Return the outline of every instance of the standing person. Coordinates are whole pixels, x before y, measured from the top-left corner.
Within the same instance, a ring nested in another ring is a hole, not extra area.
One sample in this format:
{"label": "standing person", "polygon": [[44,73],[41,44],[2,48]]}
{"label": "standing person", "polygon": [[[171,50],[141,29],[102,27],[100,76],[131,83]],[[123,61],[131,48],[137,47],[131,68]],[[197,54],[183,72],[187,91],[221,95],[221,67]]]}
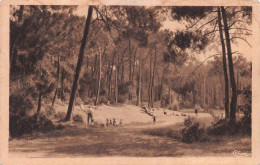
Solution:
{"label": "standing person", "polygon": [[154,125],[156,121],[156,116],[154,114],[153,116],[153,121]]}
{"label": "standing person", "polygon": [[197,118],[199,106],[196,104],[195,107],[195,114]]}
{"label": "standing person", "polygon": [[92,123],[93,121],[93,112],[90,106],[89,106],[86,113],[87,113],[87,118],[88,124]]}
{"label": "standing person", "polygon": [[196,116],[197,118],[198,111],[196,108],[195,111]]}

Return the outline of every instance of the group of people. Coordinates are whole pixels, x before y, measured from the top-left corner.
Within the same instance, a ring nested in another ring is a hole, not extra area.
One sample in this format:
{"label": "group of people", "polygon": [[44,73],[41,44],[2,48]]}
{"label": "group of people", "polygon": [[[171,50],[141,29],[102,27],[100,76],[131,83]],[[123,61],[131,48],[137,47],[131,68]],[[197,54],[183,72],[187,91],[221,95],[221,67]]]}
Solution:
{"label": "group of people", "polygon": [[[106,126],[117,126],[116,120],[114,117],[112,121],[112,119],[106,119]],[[121,118],[118,125],[121,126],[123,125],[122,119]]]}

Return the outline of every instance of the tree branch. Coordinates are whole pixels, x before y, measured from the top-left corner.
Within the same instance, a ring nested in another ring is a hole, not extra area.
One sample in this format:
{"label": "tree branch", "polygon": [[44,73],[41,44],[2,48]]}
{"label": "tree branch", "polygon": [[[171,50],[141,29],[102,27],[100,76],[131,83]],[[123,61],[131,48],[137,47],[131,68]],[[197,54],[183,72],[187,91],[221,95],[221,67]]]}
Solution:
{"label": "tree branch", "polygon": [[247,33],[241,33],[237,32],[239,33],[233,32],[235,33],[229,33],[232,34],[245,35],[249,35],[247,36],[253,35],[251,33],[245,34]]}
{"label": "tree branch", "polygon": [[252,32],[253,31],[245,28],[228,28],[231,30],[232,29],[236,29],[248,31]]}
{"label": "tree branch", "polygon": [[223,54],[217,53],[219,54],[215,54],[208,57],[199,64],[188,76],[189,78],[191,75],[192,74],[205,62],[210,58],[221,55]]}
{"label": "tree branch", "polygon": [[228,29],[229,29],[237,22],[241,22],[245,23],[241,20],[237,20],[235,21],[231,24],[229,25]]}
{"label": "tree branch", "polygon": [[193,27],[204,18],[210,14],[214,12],[215,11],[210,11],[209,13],[205,14],[205,16],[196,21],[194,24],[187,28],[187,30]]}
{"label": "tree branch", "polygon": [[215,18],[209,21],[198,28],[195,32],[196,32],[203,27],[208,24],[216,20],[217,18],[216,16]]}
{"label": "tree branch", "polygon": [[233,37],[229,40],[236,39],[240,39],[244,41],[252,48],[252,47],[248,42],[248,41],[243,38],[239,37]]}
{"label": "tree branch", "polygon": [[110,27],[109,23],[105,20],[103,16],[98,9],[94,6],[93,7],[95,10],[98,16],[98,14],[99,14],[101,18],[102,22],[104,22],[108,28],[110,32]]}

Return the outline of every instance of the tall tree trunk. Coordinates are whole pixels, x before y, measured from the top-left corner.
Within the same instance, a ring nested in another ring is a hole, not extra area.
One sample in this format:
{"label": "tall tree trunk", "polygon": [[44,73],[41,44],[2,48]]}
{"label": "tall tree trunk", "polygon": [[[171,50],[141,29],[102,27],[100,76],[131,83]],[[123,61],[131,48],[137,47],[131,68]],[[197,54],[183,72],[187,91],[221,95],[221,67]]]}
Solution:
{"label": "tall tree trunk", "polygon": [[131,70],[132,63],[131,62],[132,60],[131,53],[132,55],[131,50],[131,40],[129,37],[129,81],[131,81],[131,74],[132,68]]}
{"label": "tall tree trunk", "polygon": [[222,28],[221,18],[220,7],[218,7],[218,21],[219,27],[220,39],[222,47],[222,58],[224,75],[225,85],[225,96],[224,101],[225,99],[224,103],[225,109],[225,118],[228,119],[229,119],[229,87],[228,76],[226,62],[226,50],[224,40]]}
{"label": "tall tree trunk", "polygon": [[203,88],[203,103],[204,109],[208,108],[206,105],[206,77],[204,74],[204,78],[203,85],[204,83]]}
{"label": "tall tree trunk", "polygon": [[238,90],[240,90],[239,79],[239,69],[237,67],[237,86]]}
{"label": "tall tree trunk", "polygon": [[60,85],[61,86],[60,93],[62,99],[64,95],[64,70],[62,67],[61,69],[60,73],[61,71]]}
{"label": "tall tree trunk", "polygon": [[196,101],[196,92],[194,88],[193,93],[193,103],[195,109]]}
{"label": "tall tree trunk", "polygon": [[42,94],[43,93],[39,92],[38,97],[38,105],[36,115],[36,119],[38,120],[39,115],[41,108],[41,106]]}
{"label": "tall tree trunk", "polygon": [[97,55],[95,55],[94,61],[94,65],[92,69],[92,77],[94,77],[96,72],[97,60]]}
{"label": "tall tree trunk", "polygon": [[232,56],[231,46],[229,32],[227,20],[226,13],[224,8],[222,5],[221,9],[223,18],[224,26],[225,36],[226,40],[227,52],[228,56],[229,70],[230,76],[230,80],[232,91],[232,95],[230,107],[230,122],[232,126],[235,122],[236,118],[236,108],[237,100],[236,85],[234,73],[234,70]]}
{"label": "tall tree trunk", "polygon": [[[99,104],[98,103],[99,96],[100,90],[101,79],[102,67],[102,59],[101,52],[98,53],[100,54],[99,61],[99,71],[98,84],[98,88],[96,98],[95,105]],[[103,56],[105,53],[106,47],[105,47],[103,52]],[[100,48],[99,49],[100,51]]]}
{"label": "tall tree trunk", "polygon": [[135,67],[136,65],[135,64],[136,60],[137,48],[138,48],[137,46],[134,53],[133,64],[133,68],[131,81],[133,82],[134,78],[135,71]]}
{"label": "tall tree trunk", "polygon": [[148,106],[151,107],[151,94],[152,96],[151,90],[152,84],[151,86],[152,82],[152,53],[150,56],[150,63],[149,76],[149,80],[148,95],[149,99],[148,100]]}
{"label": "tall tree trunk", "polygon": [[169,95],[169,107],[171,108],[172,99],[171,98],[171,80],[169,79],[168,89],[169,88],[168,90],[170,91],[168,91]]}
{"label": "tall tree trunk", "polygon": [[87,39],[87,38],[89,31],[91,20],[93,10],[93,6],[89,6],[88,10],[88,14],[85,27],[83,36],[81,45],[78,59],[75,73],[74,78],[74,80],[71,93],[70,100],[68,108],[67,114],[64,120],[67,121],[69,121],[71,117],[72,109],[74,101],[74,99],[78,84],[78,81],[82,64],[83,59],[84,55],[84,50],[86,45]]}
{"label": "tall tree trunk", "polygon": [[154,62],[153,71],[152,79],[151,94],[151,106],[153,109],[154,105],[154,97],[155,93],[154,90],[155,92],[154,85],[155,74],[156,62],[156,57],[157,59],[156,55],[157,57],[156,46],[155,48]]}
{"label": "tall tree trunk", "polygon": [[141,60],[139,60],[139,64],[138,62],[139,66],[138,81],[138,87],[137,102],[137,107],[141,102],[141,79],[142,75],[141,66]]}
{"label": "tall tree trunk", "polygon": [[121,76],[121,84],[125,83],[124,82],[124,55],[127,49],[126,47],[122,55],[121,60],[121,65],[122,69]]}
{"label": "tall tree trunk", "polygon": [[[132,74],[132,51],[134,48],[135,47],[131,48],[131,40],[129,37],[129,82],[131,82],[132,78],[131,80]],[[132,96],[130,92],[129,94],[129,99],[130,101]]]}
{"label": "tall tree trunk", "polygon": [[58,54],[57,67],[57,79],[55,80],[57,80],[56,84],[56,88],[54,96],[52,103],[52,106],[54,106],[56,97],[58,92],[59,87],[59,83],[60,77],[59,79],[60,75],[60,59]]}
{"label": "tall tree trunk", "polygon": [[117,80],[118,78],[117,73],[118,75],[117,68],[117,64],[116,66],[115,69],[116,67],[115,72],[115,91],[114,89],[115,93],[115,103],[118,103],[118,88],[117,85],[118,87],[118,83]]}
{"label": "tall tree trunk", "polygon": [[112,75],[114,66],[114,61],[116,52],[114,49],[112,61],[112,66],[110,71],[109,80],[109,95],[108,93],[109,97],[112,93],[112,82],[111,84],[112,79]]}
{"label": "tall tree trunk", "polygon": [[[140,100],[142,104],[143,101],[143,83],[142,70],[141,72],[141,77],[140,75],[141,81],[141,99]],[[144,67],[143,62],[143,58],[141,61],[141,70],[143,65]]]}

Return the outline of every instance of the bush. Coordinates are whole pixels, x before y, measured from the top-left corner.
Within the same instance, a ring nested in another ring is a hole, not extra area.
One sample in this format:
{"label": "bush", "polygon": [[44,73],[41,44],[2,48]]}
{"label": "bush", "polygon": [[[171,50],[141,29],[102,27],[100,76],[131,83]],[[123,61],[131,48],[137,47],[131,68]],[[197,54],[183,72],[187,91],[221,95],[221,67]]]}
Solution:
{"label": "bush", "polygon": [[73,121],[77,123],[83,123],[83,117],[81,115],[77,114],[73,116]]}
{"label": "bush", "polygon": [[78,96],[75,100],[75,105],[81,105],[83,102],[81,98],[79,97]]}
{"label": "bush", "polygon": [[239,129],[240,133],[245,134],[251,135],[251,129],[252,131],[251,123],[252,125],[251,118],[251,117],[244,116],[237,124],[237,126]]}
{"label": "bush", "polygon": [[193,118],[192,118],[188,117],[190,118],[185,119],[184,123],[185,127],[181,131],[182,136],[181,137],[182,141],[186,143],[198,142],[202,142],[207,140],[207,138],[205,128],[202,128],[200,125],[199,121],[197,121]]}
{"label": "bush", "polygon": [[83,104],[85,104],[94,105],[95,101],[95,97],[91,98],[89,97],[85,97],[87,98],[83,99]]}
{"label": "bush", "polygon": [[251,124],[252,116],[252,95],[251,86],[248,86],[242,90],[242,94],[244,98],[244,105],[242,105],[238,108],[244,113],[244,115],[240,121],[237,124],[240,129],[240,132],[248,134],[251,134],[251,129],[252,122]]}
{"label": "bush", "polygon": [[169,106],[169,96],[168,95],[164,95],[163,97],[162,95],[161,102],[161,107],[167,107],[168,104]]}
{"label": "bush", "polygon": [[99,103],[102,104],[102,103],[107,104],[108,100],[106,96],[101,96],[99,100]]}
{"label": "bush", "polygon": [[218,135],[220,136],[230,134],[231,130],[230,131],[229,123],[228,121],[224,119],[220,119],[220,120],[211,126],[207,129],[207,133],[211,135]]}
{"label": "bush", "polygon": [[66,117],[66,113],[65,112],[57,111],[59,112],[55,113],[54,117],[58,119],[62,119],[61,120],[65,118]]}
{"label": "bush", "polygon": [[30,111],[33,107],[32,101],[22,95],[11,95],[9,98],[9,132],[11,136],[16,136],[22,134],[25,132],[24,128],[21,126],[29,116],[29,113]]}
{"label": "bush", "polygon": [[35,115],[29,117],[14,121],[13,120],[17,119],[15,118],[11,118],[11,123],[16,123],[16,128],[14,129],[10,129],[10,135],[13,137],[18,137],[24,134],[31,133],[37,131],[42,132],[46,132],[54,129],[55,127],[52,122],[52,121],[47,118],[43,115],[39,115],[38,120]]}
{"label": "bush", "polygon": [[51,116],[55,114],[55,108],[52,106],[48,106],[45,108],[45,112],[47,116]]}
{"label": "bush", "polygon": [[124,103],[126,100],[127,99],[123,96],[119,96],[121,97],[118,97],[118,103]]}

